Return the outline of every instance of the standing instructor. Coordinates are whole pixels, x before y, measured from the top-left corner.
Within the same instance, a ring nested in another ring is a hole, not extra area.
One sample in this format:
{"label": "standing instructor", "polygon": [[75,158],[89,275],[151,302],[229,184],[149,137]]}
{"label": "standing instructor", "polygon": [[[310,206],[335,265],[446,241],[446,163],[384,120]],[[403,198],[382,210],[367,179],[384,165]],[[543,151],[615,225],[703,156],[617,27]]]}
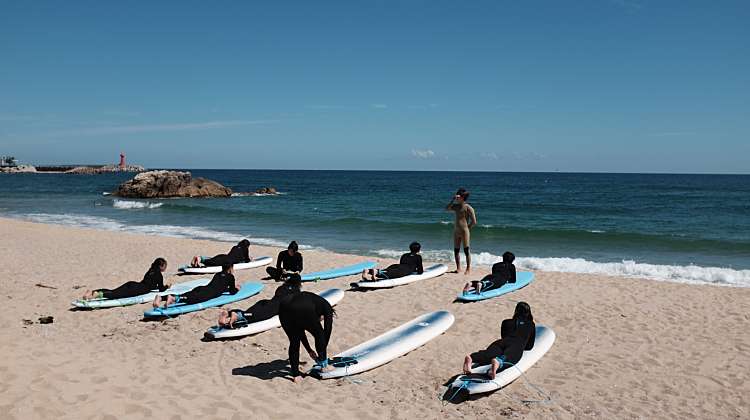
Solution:
{"label": "standing instructor", "polygon": [[461,187],[456,193],[450,203],[447,205],[446,210],[455,212],[455,222],[453,238],[454,240],[454,252],[456,267],[456,273],[460,272],[460,250],[462,243],[466,261],[466,269],[464,274],[469,274],[471,265],[470,246],[470,230],[477,222],[476,215],[474,209],[467,202],[470,193]]}

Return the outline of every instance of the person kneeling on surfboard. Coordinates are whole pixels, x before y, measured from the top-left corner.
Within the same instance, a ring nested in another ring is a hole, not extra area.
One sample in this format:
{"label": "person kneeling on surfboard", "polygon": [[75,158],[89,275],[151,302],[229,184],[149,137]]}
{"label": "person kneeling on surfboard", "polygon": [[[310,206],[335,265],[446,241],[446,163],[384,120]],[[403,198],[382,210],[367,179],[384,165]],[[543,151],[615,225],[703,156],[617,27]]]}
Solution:
{"label": "person kneeling on surfboard", "polygon": [[252,323],[266,320],[278,315],[281,302],[289,299],[294,295],[300,292],[302,286],[301,277],[297,274],[292,274],[285,283],[277,288],[272,299],[266,299],[260,300],[245,310],[234,309],[230,310],[222,310],[218,322],[219,326],[226,328],[233,328]]}
{"label": "person kneeling on surfboard", "polygon": [[514,265],[515,255],[507,250],[502,256],[503,260],[493,265],[491,274],[486,276],[481,280],[477,281],[472,281],[466,284],[462,293],[467,294],[473,288],[475,293],[479,294],[483,291],[487,291],[499,288],[500,287],[507,283],[516,283],[516,270]]}
{"label": "person kneeling on surfboard", "polygon": [[195,268],[205,266],[203,267],[214,266],[222,266],[225,264],[234,264],[251,262],[252,258],[249,253],[249,249],[250,243],[248,239],[244,239],[236,245],[232,247],[228,254],[219,254],[209,258],[199,256],[195,256],[192,258],[190,266]]}
{"label": "person kneeling on surfboard", "polygon": [[235,284],[233,264],[227,263],[222,266],[222,271],[214,275],[212,279],[207,285],[197,287],[183,294],[179,295],[156,296],[152,304],[154,308],[165,307],[179,303],[189,305],[203,302],[220,296],[225,292],[232,294],[237,293],[238,289]]}
{"label": "person kneeling on surfboard", "polygon": [[491,368],[488,372],[490,379],[494,379],[498,372],[514,365],[521,359],[524,351],[533,348],[535,339],[535,326],[530,307],[526,302],[519,302],[516,306],[513,318],[504,320],[501,324],[501,339],[493,342],[486,349],[467,355],[464,361],[463,370],[465,374],[470,374],[473,363],[479,366],[491,364]]}
{"label": "person kneeling on surfboard", "polygon": [[303,261],[302,254],[298,252],[298,244],[293,240],[288,246],[287,250],[282,251],[278,254],[276,267],[270,267],[266,268],[266,271],[270,277],[278,281],[284,280],[289,276],[293,274],[300,274],[303,269]]}
{"label": "person kneeling on surfboard", "polygon": [[114,289],[102,289],[90,290],[85,293],[82,298],[83,300],[100,299],[119,299],[133,297],[146,294],[152,291],[157,290],[161,292],[169,288],[169,285],[164,285],[162,273],[167,269],[167,261],[163,258],[156,258],[140,282],[130,281]]}
{"label": "person kneeling on surfboard", "polygon": [[[281,302],[279,310],[280,323],[290,342],[288,349],[288,354],[291,370],[291,374],[295,383],[301,382],[302,378],[299,368],[299,359],[300,343],[302,343],[310,356],[314,360],[321,371],[328,372],[335,368],[328,364],[327,349],[331,334],[335,312],[330,303],[324,298],[314,293],[302,291]],[[311,348],[306,336],[306,332],[312,333],[315,341],[315,351]]]}
{"label": "person kneeling on surfboard", "polygon": [[372,269],[363,270],[361,278],[365,281],[375,281],[383,279],[392,279],[404,277],[415,273],[420,274],[424,272],[421,255],[419,253],[421,249],[421,245],[417,242],[412,242],[409,247],[410,252],[406,253],[401,256],[399,264],[393,264],[384,269],[380,270],[374,268]]}

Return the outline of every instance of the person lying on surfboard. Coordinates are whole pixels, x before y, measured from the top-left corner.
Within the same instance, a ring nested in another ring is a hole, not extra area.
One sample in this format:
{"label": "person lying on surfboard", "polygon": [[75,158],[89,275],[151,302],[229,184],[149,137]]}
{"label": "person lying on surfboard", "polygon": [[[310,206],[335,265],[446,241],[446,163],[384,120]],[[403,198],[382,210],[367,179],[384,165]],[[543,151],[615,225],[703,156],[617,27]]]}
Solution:
{"label": "person lying on surfboard", "polygon": [[101,289],[89,290],[83,295],[82,300],[103,299],[119,299],[133,297],[146,294],[152,291],[157,290],[161,292],[169,288],[169,285],[164,285],[162,273],[167,269],[167,261],[163,258],[156,258],[140,282],[130,281],[114,289]]}
{"label": "person lying on surfboard", "polygon": [[235,309],[228,310],[223,309],[218,320],[218,325],[224,328],[233,328],[255,322],[263,321],[278,315],[281,302],[291,298],[294,295],[300,292],[302,286],[301,277],[297,274],[292,274],[285,282],[276,289],[273,298],[260,300],[245,310]]}
{"label": "person lying on surfboard", "polygon": [[[310,356],[322,372],[328,372],[335,368],[328,364],[327,347],[330,340],[335,312],[331,305],[325,298],[313,293],[302,291],[281,302],[279,310],[279,317],[281,325],[289,340],[288,353],[292,376],[295,383],[299,383],[303,380],[299,367],[299,359],[300,343],[304,346]],[[315,350],[312,349],[307,339],[306,332],[312,333],[315,341]]]}
{"label": "person lying on surfboard", "polygon": [[190,266],[194,268],[213,266],[222,266],[227,263],[232,264],[245,263],[250,262],[253,260],[249,253],[249,249],[250,243],[248,239],[244,239],[236,245],[232,247],[228,254],[218,254],[213,257],[207,258],[200,256],[194,256],[191,261]]}
{"label": "person lying on surfboard", "polygon": [[365,281],[375,281],[385,279],[392,279],[404,277],[415,273],[420,274],[424,272],[421,255],[419,253],[421,249],[421,245],[417,242],[412,242],[409,246],[410,252],[406,253],[401,256],[399,264],[393,264],[384,269],[377,269],[375,268],[363,270],[361,277]]}
{"label": "person lying on surfboard", "polygon": [[293,274],[299,275],[303,269],[303,261],[302,254],[298,252],[298,244],[293,240],[288,246],[287,250],[282,251],[278,254],[276,267],[270,267],[266,268],[266,271],[270,277],[278,281],[284,280],[288,277]]}
{"label": "person lying on surfboard", "polygon": [[212,279],[207,285],[197,287],[183,294],[179,295],[156,296],[152,304],[154,308],[165,307],[179,303],[189,305],[203,302],[221,296],[225,291],[235,295],[239,289],[236,287],[234,274],[233,263],[222,264],[222,271],[214,275]]}
{"label": "person lying on surfboard", "polygon": [[502,256],[502,261],[494,264],[492,267],[492,273],[486,276],[482,280],[476,281],[471,281],[464,286],[463,293],[468,294],[472,289],[476,294],[480,294],[481,292],[496,289],[507,283],[516,283],[516,270],[514,265],[515,255],[507,250]]}
{"label": "person lying on surfboard", "polygon": [[473,363],[480,366],[490,364],[492,368],[487,372],[490,379],[495,379],[496,373],[514,365],[521,359],[524,351],[533,348],[535,339],[535,326],[530,306],[525,302],[519,302],[516,306],[513,318],[502,321],[501,326],[501,339],[494,341],[486,349],[466,355],[462,371],[466,374],[470,374]]}

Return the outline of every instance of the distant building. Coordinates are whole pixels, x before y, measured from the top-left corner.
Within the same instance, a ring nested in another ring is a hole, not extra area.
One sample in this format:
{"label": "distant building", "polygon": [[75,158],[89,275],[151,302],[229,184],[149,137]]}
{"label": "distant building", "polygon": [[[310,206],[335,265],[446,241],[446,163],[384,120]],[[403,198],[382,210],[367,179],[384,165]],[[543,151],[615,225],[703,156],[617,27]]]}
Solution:
{"label": "distant building", "polygon": [[126,163],[126,157],[124,153],[120,153],[120,157],[119,168],[121,171],[125,171],[127,166]]}
{"label": "distant building", "polygon": [[0,156],[0,167],[17,167],[18,163],[15,157],[11,156]]}

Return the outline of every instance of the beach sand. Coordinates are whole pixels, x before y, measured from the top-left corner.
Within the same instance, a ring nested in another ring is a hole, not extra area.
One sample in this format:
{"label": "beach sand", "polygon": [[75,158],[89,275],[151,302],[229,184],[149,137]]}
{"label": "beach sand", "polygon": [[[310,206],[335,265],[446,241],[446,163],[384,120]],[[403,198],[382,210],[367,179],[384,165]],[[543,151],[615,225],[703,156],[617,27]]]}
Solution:
{"label": "beach sand", "polygon": [[[303,418],[307,419],[516,418],[750,418],[750,289],[688,285],[629,278],[538,272],[534,284],[513,294],[473,304],[453,303],[466,278],[456,273],[388,290],[349,292],[337,308],[329,354],[335,354],[427,312],[446,308],[456,316],[456,322],[446,333],[405,356],[369,372],[345,379],[324,381],[308,378],[299,386],[284,376],[287,340],[281,328],[231,342],[202,342],[203,332],[215,322],[219,310],[211,309],[160,322],[141,321],[146,305],[91,311],[71,311],[70,302],[89,288],[116,286],[127,280],[139,280],[155,256],[168,258],[170,274],[193,255],[226,252],[231,244],[45,225],[0,218],[0,419],[70,418],[81,419],[178,419]],[[522,378],[498,392],[458,404],[443,404],[439,399],[443,384],[460,370],[463,356],[488,344],[499,336],[499,321],[510,316],[519,299],[531,304],[536,322],[553,328],[558,338],[549,353],[527,372],[527,380],[553,397],[548,403],[521,401],[544,399]],[[363,257],[303,250],[306,272],[361,261]],[[311,292],[336,287],[347,289],[354,276],[305,285]],[[265,275],[263,268],[236,272],[239,281],[257,280]],[[277,255],[278,249],[252,246],[252,255]],[[271,296],[277,284],[267,281],[260,298]],[[54,315],[54,324],[40,325],[38,317]],[[259,298],[255,297],[233,306],[245,308]],[[195,278],[168,276],[169,283]]]}

